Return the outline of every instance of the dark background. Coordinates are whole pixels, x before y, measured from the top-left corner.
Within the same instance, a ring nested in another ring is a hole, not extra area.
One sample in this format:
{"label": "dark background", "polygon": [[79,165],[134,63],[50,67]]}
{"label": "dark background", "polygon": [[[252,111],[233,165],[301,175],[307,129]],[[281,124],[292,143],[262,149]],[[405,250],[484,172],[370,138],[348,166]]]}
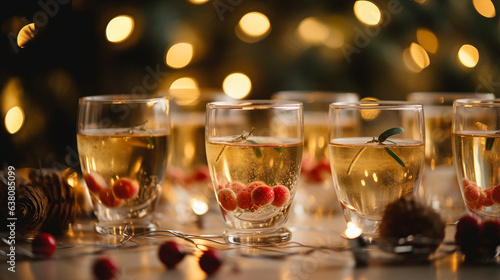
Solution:
{"label": "dark background", "polygon": [[[499,17],[485,18],[474,9],[471,1],[438,0],[416,1],[374,1],[383,12],[388,10],[388,3],[401,5],[401,12],[384,17],[385,23],[374,36],[369,36],[364,46],[347,58],[341,49],[333,49],[322,46],[305,47],[290,39],[299,22],[307,17],[314,16],[321,19],[335,19],[345,23],[350,36],[346,36],[345,43],[355,47],[363,35],[355,32],[367,30],[353,15],[353,1],[309,0],[284,1],[254,0],[217,0],[198,5],[185,0],[107,1],[87,0],[0,1],[0,106],[2,121],[0,128],[0,161],[4,166],[27,167],[76,167],[78,163],[76,148],[76,115],[78,98],[82,96],[123,93],[133,93],[152,69],[161,74],[150,94],[167,87],[175,77],[187,76],[196,77],[200,87],[220,88],[224,77],[232,72],[244,72],[252,79],[252,90],[247,98],[269,98],[272,93],[281,90],[324,90],[357,92],[361,97],[372,96],[381,99],[405,100],[408,93],[418,91],[496,92],[500,87],[499,65],[500,45]],[[410,71],[403,64],[401,54],[416,38],[415,32],[420,26],[432,30],[439,40],[439,50],[430,56],[430,65],[418,73]],[[165,65],[164,56],[167,49],[176,42],[186,26],[197,35],[203,50],[188,66],[181,69],[172,69]],[[255,43],[244,43],[235,34],[235,27],[242,16],[251,11],[263,12],[269,19],[272,27],[271,33],[264,39]],[[132,14],[137,20],[137,26],[129,42],[117,45],[107,42],[104,34],[106,25],[115,15]],[[10,135],[6,130],[3,121],[11,103],[5,100],[15,100],[25,113],[25,123],[17,133]],[[459,64],[456,57],[458,48],[465,43],[474,45],[480,53],[479,63],[473,69],[467,69]],[[22,49],[15,44],[19,30],[25,25],[32,22],[36,23],[35,38]],[[500,6],[499,1],[493,1],[497,10]]]}

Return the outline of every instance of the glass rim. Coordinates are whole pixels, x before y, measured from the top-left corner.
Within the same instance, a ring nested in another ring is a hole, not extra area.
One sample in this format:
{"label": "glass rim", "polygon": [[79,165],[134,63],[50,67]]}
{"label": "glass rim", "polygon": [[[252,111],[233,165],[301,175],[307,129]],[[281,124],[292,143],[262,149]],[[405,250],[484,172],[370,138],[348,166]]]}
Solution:
{"label": "glass rim", "polygon": [[154,95],[138,96],[127,94],[113,94],[109,95],[97,95],[81,97],[79,99],[79,103],[96,102],[94,103],[112,104],[133,103],[140,103],[153,101],[158,100],[169,100],[168,96],[158,95]]}
{"label": "glass rim", "polygon": [[370,110],[391,109],[423,109],[423,104],[416,102],[405,101],[401,101],[393,100],[395,101],[387,100],[389,101],[383,100],[385,101],[369,101],[347,102],[334,102],[329,105],[329,109],[357,109]]}
{"label": "glass rim", "polygon": [[407,97],[408,101],[421,103],[425,105],[436,105],[449,103],[450,105],[454,101],[458,99],[486,99],[495,98],[495,95],[492,93],[465,92],[410,92]]}
{"label": "glass rim", "polygon": [[265,109],[269,108],[282,109],[299,109],[303,107],[303,105],[301,102],[281,100],[254,99],[252,100],[220,101],[210,102],[206,104],[207,109],[240,109],[244,110],[255,109]]}
{"label": "glass rim", "polygon": [[500,106],[500,98],[482,99],[468,98],[470,99],[458,99],[453,102],[454,106],[477,107],[496,107]]}
{"label": "glass rim", "polygon": [[318,91],[310,90],[312,91],[306,90],[287,90],[283,91],[279,91],[272,94],[271,97],[274,100],[304,101],[310,102],[321,101],[327,101],[331,100],[335,98],[335,96],[342,97],[351,97],[356,98],[356,101],[359,100],[359,94],[354,92],[342,91]]}

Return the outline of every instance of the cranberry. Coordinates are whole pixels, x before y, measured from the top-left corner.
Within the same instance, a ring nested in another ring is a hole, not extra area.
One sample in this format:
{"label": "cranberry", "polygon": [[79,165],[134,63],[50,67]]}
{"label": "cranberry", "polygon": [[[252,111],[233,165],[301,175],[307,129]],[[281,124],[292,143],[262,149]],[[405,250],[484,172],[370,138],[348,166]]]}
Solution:
{"label": "cranberry", "polygon": [[55,253],[56,249],[56,241],[53,235],[52,235],[48,233],[38,233],[40,234],[36,235],[32,242],[31,247],[32,245],[32,252],[36,255],[40,255],[46,258],[50,258]]}
{"label": "cranberry", "polygon": [[136,180],[127,178],[122,178],[120,179],[114,183],[113,188],[113,192],[117,198],[122,199],[128,199],[132,198],[139,193],[139,184]]}
{"label": "cranberry", "polygon": [[237,194],[244,190],[247,190],[247,188],[243,183],[239,182],[232,182],[227,184],[227,188],[231,189],[235,194]]}
{"label": "cranberry", "polygon": [[478,219],[473,216],[469,215],[465,215],[458,220],[457,225],[455,237],[455,242],[460,246],[467,244],[476,243],[478,239],[479,233],[479,225],[480,223]]}
{"label": "cranberry", "polygon": [[248,191],[251,193],[256,187],[266,185],[264,182],[260,181],[255,181],[251,183],[248,187]]}
{"label": "cranberry", "polygon": [[274,199],[274,192],[272,188],[266,185],[261,185],[263,186],[259,186],[252,190],[251,195],[252,204],[259,206],[264,206],[268,205],[272,203]]}
{"label": "cranberry", "polygon": [[493,188],[490,195],[491,196],[491,200],[496,204],[500,204],[500,185],[498,185],[494,187]]}
{"label": "cranberry", "polygon": [[221,190],[219,190],[217,196],[218,196],[218,200],[222,208],[228,211],[231,211],[236,210],[237,206],[236,195],[231,189],[225,188]]}
{"label": "cranberry", "polygon": [[479,227],[479,237],[481,244],[482,244],[486,247],[491,248],[495,248],[495,250],[498,245],[500,245],[500,221],[491,219],[482,222]]}
{"label": "cranberry", "polygon": [[208,275],[212,275],[218,271],[222,264],[222,260],[221,257],[218,252],[212,249],[208,249],[203,253],[199,260],[199,265],[202,270]]}
{"label": "cranberry", "polygon": [[468,204],[472,205],[476,205],[480,198],[482,190],[481,189],[481,188],[475,185],[472,184],[470,185],[465,186],[464,190],[464,194],[465,200]]}
{"label": "cranberry", "polygon": [[105,257],[101,257],[94,262],[92,270],[95,277],[96,278],[100,280],[109,280],[114,279],[118,271],[117,267],[109,258]]}
{"label": "cranberry", "polygon": [[90,171],[92,172],[86,173],[83,176],[83,177],[89,190],[94,193],[100,193],[103,189],[107,188],[107,185],[105,180],[102,176],[97,173]]}
{"label": "cranberry", "polygon": [[202,182],[206,180],[210,179],[210,175],[209,170],[207,166],[199,166],[194,172],[192,176],[192,179],[197,182]]}
{"label": "cranberry", "polygon": [[177,242],[173,241],[167,241],[160,245],[158,253],[159,258],[162,263],[169,269],[173,269],[178,263],[182,261],[186,254],[184,253],[182,248]]}
{"label": "cranberry", "polygon": [[241,190],[237,195],[237,203],[238,207],[242,209],[247,210],[250,208],[251,204],[251,196],[249,191],[247,190]]}
{"label": "cranberry", "polygon": [[280,185],[278,185],[273,187],[274,197],[274,199],[272,203],[273,206],[278,207],[278,208],[283,206],[289,201],[290,197],[290,193],[289,189],[284,186]]}
{"label": "cranberry", "polygon": [[112,207],[111,208],[120,206],[122,204],[122,200],[115,197],[111,188],[107,188],[107,189],[102,190],[99,195],[99,196],[101,203],[108,207]]}

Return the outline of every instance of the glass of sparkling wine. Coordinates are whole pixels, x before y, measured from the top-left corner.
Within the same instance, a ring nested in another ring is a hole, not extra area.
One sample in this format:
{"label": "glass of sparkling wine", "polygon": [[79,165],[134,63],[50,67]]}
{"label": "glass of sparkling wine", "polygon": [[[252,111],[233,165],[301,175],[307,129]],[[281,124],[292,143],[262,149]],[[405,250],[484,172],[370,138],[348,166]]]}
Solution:
{"label": "glass of sparkling wine", "polygon": [[169,100],[163,97],[147,97],[141,98],[125,95],[116,96],[96,96],[84,97],[79,100],[77,138],[78,149],[83,176],[89,191],[97,221],[95,225],[96,231],[103,234],[121,235],[126,227],[134,233],[155,230],[157,226],[152,214],[158,203],[166,169],[168,157],[168,141],[170,133]]}
{"label": "glass of sparkling wine", "polygon": [[207,160],[215,193],[224,219],[229,230],[224,231],[223,236],[229,242],[255,245],[276,244],[287,242],[291,237],[291,232],[284,227],[295,192],[300,172],[303,147],[303,119],[302,104],[297,102],[262,100],[248,100],[233,102],[213,102],[207,104],[205,133]]}
{"label": "glass of sparkling wine", "polygon": [[413,102],[421,103],[424,107],[425,127],[425,159],[422,183],[419,189],[418,195],[433,208],[438,211],[446,222],[452,223],[459,219],[466,211],[464,203],[461,195],[456,173],[456,169],[453,162],[452,141],[452,135],[451,131],[453,115],[453,101],[458,99],[473,98],[481,99],[494,98],[494,94],[488,93],[458,92],[413,92],[408,95],[407,100]]}
{"label": "glass of sparkling wine", "polygon": [[453,154],[462,196],[467,209],[471,212],[476,214],[484,218],[500,218],[500,104],[500,99],[488,99],[484,100],[474,99],[459,99],[454,102],[453,109],[453,120],[452,129],[453,137],[452,141],[453,145]]}
{"label": "glass of sparkling wine", "polygon": [[[362,101],[353,103],[338,102],[330,104],[329,111],[329,147],[332,175],[337,194],[346,223],[350,222],[362,230],[366,238],[376,238],[378,234],[378,228],[387,204],[403,196],[416,194],[420,183],[424,160],[424,122],[422,104],[399,101]],[[356,124],[354,136],[351,128],[347,129],[342,124],[346,122],[352,122]]]}
{"label": "glass of sparkling wine", "polygon": [[[304,152],[302,162],[301,175],[299,181],[299,185],[294,202],[294,210],[296,214],[305,213],[317,216],[327,216],[339,211],[338,202],[332,181],[330,168],[328,146],[328,116],[329,104],[333,102],[355,102],[359,100],[358,94],[346,92],[308,91],[281,91],[272,95],[272,99],[279,100],[297,101],[303,103],[304,117]],[[345,122],[341,125],[354,127],[352,123]]]}

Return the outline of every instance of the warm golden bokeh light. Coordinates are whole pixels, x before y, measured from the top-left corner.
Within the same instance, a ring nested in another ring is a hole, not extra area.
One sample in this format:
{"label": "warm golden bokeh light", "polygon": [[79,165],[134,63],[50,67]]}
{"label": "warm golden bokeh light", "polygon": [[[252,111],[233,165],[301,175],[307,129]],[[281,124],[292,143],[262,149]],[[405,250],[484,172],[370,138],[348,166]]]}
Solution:
{"label": "warm golden bokeh light", "polygon": [[194,78],[190,77],[183,77],[174,81],[170,86],[170,91],[169,89],[170,94],[178,105],[190,105],[193,101],[197,100],[200,95],[200,90],[197,82]]}
{"label": "warm golden bokeh light", "polygon": [[419,28],[416,33],[417,40],[420,45],[427,51],[431,53],[436,53],[438,49],[439,45],[437,37],[433,32],[425,28]]}
{"label": "warm golden bokeh light", "polygon": [[197,81],[194,78],[190,77],[183,77],[176,80],[171,84],[170,89],[197,89],[198,87]]}
{"label": "warm golden bokeh light", "polygon": [[191,2],[189,3],[200,5],[198,4],[203,4],[209,1],[210,0],[188,0],[188,2]]}
{"label": "warm golden bokeh light", "polygon": [[172,46],[167,52],[165,60],[167,65],[173,68],[182,68],[189,64],[193,58],[194,50],[192,44],[181,42],[183,43],[178,43]]}
{"label": "warm golden bokeh light", "polygon": [[225,78],[223,82],[223,89],[226,94],[231,97],[237,99],[241,99],[245,97],[249,94],[252,87],[251,81],[249,77],[242,73],[232,73]]}
{"label": "warm golden bokeh light", "polygon": [[479,60],[479,53],[477,49],[473,46],[469,44],[465,44],[459,49],[458,54],[458,59],[461,64],[468,68],[472,68],[476,66]]}
{"label": "warm golden bokeh light", "polygon": [[14,134],[18,132],[20,130],[24,123],[24,112],[21,107],[17,106],[15,106],[9,110],[5,116],[5,121],[4,121],[6,129],[10,134]]}
{"label": "warm golden bokeh light", "polygon": [[495,17],[496,13],[494,3],[490,0],[473,0],[473,3],[474,7],[479,14],[487,18],[491,18]]}
{"label": "warm golden bokeh light", "polygon": [[35,25],[34,23],[30,23],[21,28],[21,29],[18,34],[17,39],[17,43],[19,47],[23,48],[33,40],[35,36]]}
{"label": "warm golden bokeh light", "polygon": [[412,43],[409,48],[411,57],[417,66],[422,70],[429,66],[430,64],[430,60],[428,55],[424,48],[418,44],[414,43]]}
{"label": "warm golden bokeh light", "polygon": [[265,35],[270,29],[271,25],[269,20],[264,14],[257,12],[251,12],[244,15],[239,22],[239,26],[244,33],[249,36],[254,37],[259,37]]}
{"label": "warm golden bokeh light", "polygon": [[329,36],[329,30],[327,26],[316,18],[314,17],[308,17],[301,21],[298,26],[297,31],[301,39],[306,42],[312,44],[321,44],[327,40]]}
{"label": "warm golden bokeh light", "polygon": [[380,23],[382,16],[380,9],[375,4],[370,1],[361,1],[361,0],[355,2],[353,7],[354,13],[357,19],[364,24],[369,25],[376,25]]}
{"label": "warm golden bokeh light", "polygon": [[408,48],[404,50],[403,55],[403,62],[406,67],[411,71],[417,73],[421,72],[422,70],[422,68],[417,65],[412,56],[410,50],[410,48]]}
{"label": "warm golden bokeh light", "polygon": [[131,16],[125,15],[120,15],[112,19],[108,24],[106,28],[106,36],[107,40],[113,43],[120,43],[124,41],[130,37],[134,30],[134,24],[135,26],[134,20]]}

